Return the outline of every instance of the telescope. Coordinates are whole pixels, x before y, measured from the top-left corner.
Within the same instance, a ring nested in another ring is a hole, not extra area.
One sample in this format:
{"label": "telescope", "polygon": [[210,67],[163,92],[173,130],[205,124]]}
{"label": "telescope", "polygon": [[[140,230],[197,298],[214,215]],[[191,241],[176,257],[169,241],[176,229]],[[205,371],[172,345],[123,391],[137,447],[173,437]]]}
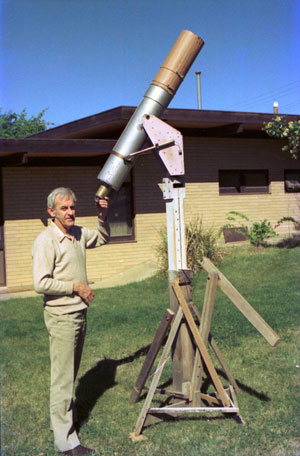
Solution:
{"label": "telescope", "polygon": [[198,36],[187,30],[183,30],[180,34],[164,62],[146,92],[140,104],[135,111],[100,172],[97,176],[101,183],[96,195],[96,199],[103,198],[113,189],[117,191],[119,190],[131,169],[136,159],[126,160],[129,155],[139,150],[143,145],[148,137],[143,127],[143,117],[153,115],[160,118],[172,99],[205,42]]}

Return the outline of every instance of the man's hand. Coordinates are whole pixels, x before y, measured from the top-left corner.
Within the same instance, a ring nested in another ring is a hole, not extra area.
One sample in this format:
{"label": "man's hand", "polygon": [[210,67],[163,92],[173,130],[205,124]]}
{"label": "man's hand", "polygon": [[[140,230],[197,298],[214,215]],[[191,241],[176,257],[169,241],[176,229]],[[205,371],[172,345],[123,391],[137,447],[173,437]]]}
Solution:
{"label": "man's hand", "polygon": [[109,198],[106,196],[103,198],[99,198],[98,201],[97,205],[99,213],[98,214],[99,219],[103,221],[105,221],[107,216],[108,206],[108,202]]}
{"label": "man's hand", "polygon": [[83,301],[87,303],[91,302],[94,298],[94,296],[95,296],[93,291],[88,285],[81,283],[75,283],[74,281],[73,286],[73,292],[81,297]]}

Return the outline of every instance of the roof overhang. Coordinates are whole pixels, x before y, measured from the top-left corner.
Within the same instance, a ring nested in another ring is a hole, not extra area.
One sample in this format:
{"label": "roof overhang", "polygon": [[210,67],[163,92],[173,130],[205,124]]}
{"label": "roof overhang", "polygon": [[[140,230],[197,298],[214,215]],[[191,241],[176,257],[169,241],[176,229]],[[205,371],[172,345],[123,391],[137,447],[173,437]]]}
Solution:
{"label": "roof overhang", "polygon": [[[30,164],[48,163],[52,159],[59,158],[61,163],[65,162],[69,164],[71,159],[77,159],[77,163],[82,163],[84,159],[88,163],[92,163],[94,159],[109,154],[135,111],[135,107],[123,106],[81,119],[47,130],[23,139],[0,139],[0,166]],[[268,138],[267,134],[262,131],[263,124],[272,120],[276,114],[266,113],[256,113],[183,109],[166,109],[161,119],[178,130],[186,137],[213,137]],[[287,121],[300,120],[300,115],[280,115]]]}
{"label": "roof overhang", "polygon": [[100,139],[49,139],[43,138],[41,139],[26,138],[22,139],[0,139],[0,166],[17,165],[27,164],[30,159],[39,159],[38,162],[46,158],[59,159],[64,158],[83,158],[88,160],[92,158],[108,155],[114,147],[116,140]]}
{"label": "roof overhang", "polygon": [[[276,115],[272,113],[258,113],[188,109],[166,109],[163,114],[162,119],[178,130],[182,132],[183,136],[232,136],[236,135],[251,136],[261,136],[265,134],[262,131],[263,124],[272,120]],[[137,107],[123,106],[87,117],[50,129],[35,135],[35,137],[44,138],[87,138],[118,139],[118,138],[135,111]],[[280,115],[288,120],[300,120],[300,115],[283,115]]]}

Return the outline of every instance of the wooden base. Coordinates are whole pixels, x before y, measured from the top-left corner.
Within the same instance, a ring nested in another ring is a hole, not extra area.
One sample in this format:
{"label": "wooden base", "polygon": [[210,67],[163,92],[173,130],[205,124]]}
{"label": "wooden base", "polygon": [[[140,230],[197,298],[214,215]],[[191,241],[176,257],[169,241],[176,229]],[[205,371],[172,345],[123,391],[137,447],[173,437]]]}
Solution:
{"label": "wooden base", "polygon": [[[167,341],[164,347],[150,386],[148,392],[147,396],[137,421],[135,429],[132,435],[136,438],[142,433],[143,428],[157,422],[162,421],[162,419],[177,416],[183,413],[219,412],[224,413],[238,414],[239,411],[229,390],[225,390],[219,378],[208,353],[205,344],[195,323],[190,309],[181,291],[178,279],[177,278],[173,284],[174,292],[178,299],[179,307],[177,314],[173,320]],[[200,393],[201,400],[205,401],[213,405],[204,407],[193,407],[188,394],[180,392],[165,391],[158,388],[159,380],[166,362],[168,360],[171,349],[182,320],[184,320],[194,338],[194,342],[209,373],[212,381],[216,388],[216,393],[211,395]],[[182,400],[166,407],[156,408],[150,408],[153,397],[155,393],[166,394]],[[147,357],[138,379],[139,388],[135,387],[132,396],[136,402],[144,386],[146,381],[145,371],[150,372],[144,367],[154,363],[153,353]],[[160,329],[158,331],[154,340],[158,340]],[[163,326],[164,317],[162,322],[159,328]],[[158,353],[159,350],[154,350]]]}
{"label": "wooden base", "polygon": [[[141,371],[131,397],[131,402],[136,402],[143,390],[149,390],[134,430],[130,435],[133,440],[139,440],[142,431],[145,427],[163,420],[173,418],[183,414],[217,413],[230,414],[240,423],[244,423],[239,411],[236,395],[239,391],[238,385],[229,370],[223,358],[219,349],[210,332],[210,328],[217,285],[224,292],[244,315],[272,346],[276,346],[280,340],[278,336],[220,272],[206,257],[202,261],[203,268],[208,274],[208,278],[202,316],[190,298],[192,293],[186,293],[186,282],[182,288],[178,277],[171,285],[179,306],[176,314],[169,308],[164,315]],[[182,322],[186,325],[196,351],[194,359],[192,379],[186,387],[182,383],[182,391],[173,391],[157,388],[164,367],[168,359],[176,337]],[[207,345],[211,347],[222,367],[229,382],[229,387],[225,389],[210,358]],[[162,407],[151,407],[151,403],[155,393],[164,394],[177,401]],[[145,387],[147,378],[168,331],[168,337],[149,388]],[[216,392],[209,394],[204,394],[201,390],[205,370]]]}

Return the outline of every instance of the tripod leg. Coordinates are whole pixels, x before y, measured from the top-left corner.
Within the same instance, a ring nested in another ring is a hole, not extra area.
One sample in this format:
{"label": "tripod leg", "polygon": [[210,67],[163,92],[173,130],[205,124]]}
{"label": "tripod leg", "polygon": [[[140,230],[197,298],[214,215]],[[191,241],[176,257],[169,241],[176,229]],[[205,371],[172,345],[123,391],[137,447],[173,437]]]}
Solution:
{"label": "tripod leg", "polygon": [[229,399],[219,378],[209,355],[206,348],[205,344],[199,332],[187,303],[185,300],[177,280],[175,280],[173,284],[173,288],[183,312],[196,343],[203,359],[208,370],[212,381],[216,389],[224,407],[229,407],[230,403]]}
{"label": "tripod leg", "polygon": [[[200,326],[200,333],[203,339],[203,342],[207,345],[213,311],[215,297],[218,280],[218,274],[212,273],[208,275],[205,297],[204,300],[203,311]],[[190,398],[192,401],[194,406],[199,406],[201,403],[200,395],[200,391],[202,383],[203,371],[203,367],[199,351],[197,351],[195,359],[194,367],[193,371],[191,393]]]}
{"label": "tripod leg", "polygon": [[166,344],[164,348],[155,373],[152,380],[147,396],[137,421],[135,429],[132,435],[133,438],[138,436],[142,431],[155,391],[159,382],[160,377],[164,366],[168,358],[173,342],[175,338],[181,322],[183,315],[181,308],[180,308],[177,313],[172,325]]}
{"label": "tripod leg", "polygon": [[155,361],[157,355],[162,345],[163,341],[172,321],[174,316],[174,312],[169,309],[167,309],[164,314],[161,322],[159,326],[154,339],[148,352],[145,360],[130,398],[130,402],[137,402],[140,395],[147,380],[150,371]]}

